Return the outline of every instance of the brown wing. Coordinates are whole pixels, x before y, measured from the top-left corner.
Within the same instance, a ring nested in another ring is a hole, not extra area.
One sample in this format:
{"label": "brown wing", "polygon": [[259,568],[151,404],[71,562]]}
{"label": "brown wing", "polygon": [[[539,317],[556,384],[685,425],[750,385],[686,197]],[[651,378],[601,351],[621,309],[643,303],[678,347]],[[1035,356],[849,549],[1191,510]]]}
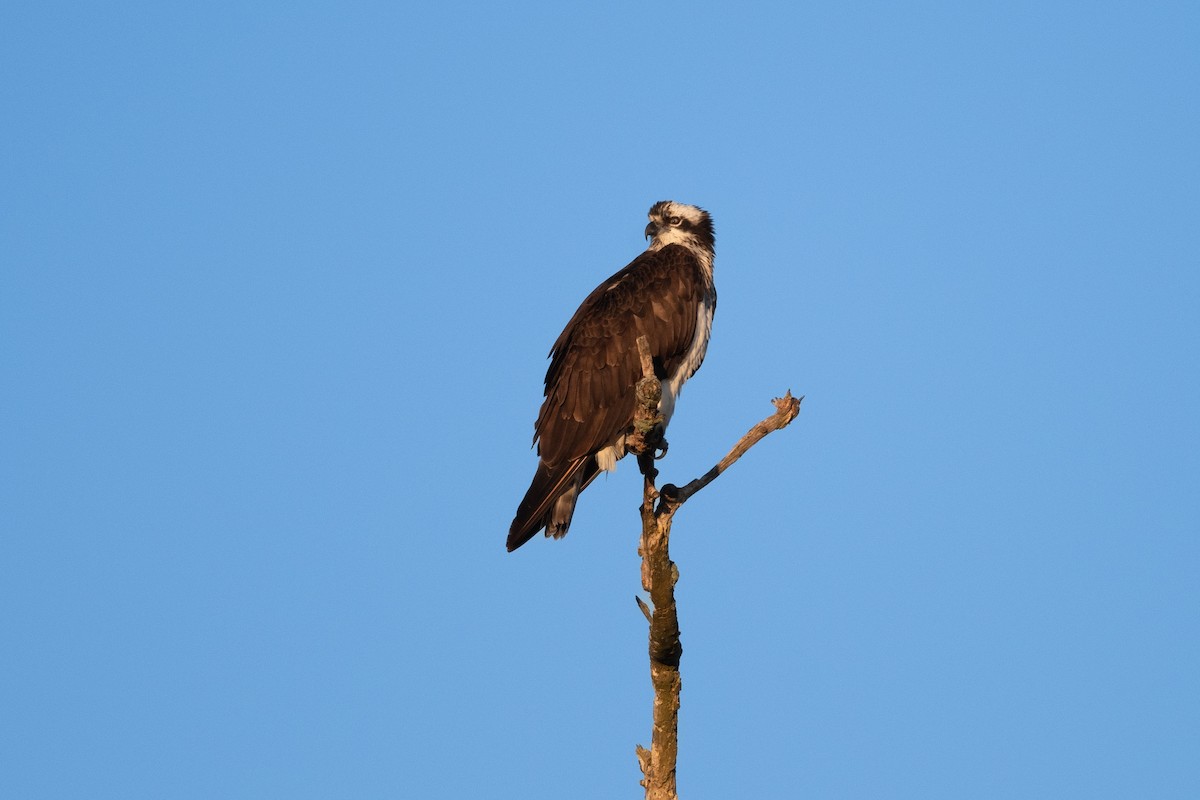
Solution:
{"label": "brown wing", "polygon": [[655,252],[647,251],[598,287],[584,301],[553,346],[545,383],[545,399],[535,426],[535,442],[539,442],[539,455],[551,466],[582,459],[613,443],[631,424],[635,401],[634,386],[642,374],[636,340],[644,333],[648,338],[659,378],[670,374],[690,347],[696,333],[697,313],[706,291],[702,267],[688,249],[673,244]]}

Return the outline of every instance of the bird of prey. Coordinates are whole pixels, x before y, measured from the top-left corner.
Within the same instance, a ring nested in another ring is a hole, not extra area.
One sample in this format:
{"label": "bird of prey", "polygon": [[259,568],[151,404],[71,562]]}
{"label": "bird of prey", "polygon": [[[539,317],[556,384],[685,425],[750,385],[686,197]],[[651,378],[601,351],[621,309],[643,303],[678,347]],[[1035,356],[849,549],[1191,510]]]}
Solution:
{"label": "bird of prey", "polygon": [[664,200],[651,207],[645,233],[651,244],[625,268],[604,281],[584,300],[553,345],[545,381],[544,399],[534,428],[540,461],[530,486],[518,508],[507,538],[507,550],[514,551],[544,528],[547,536],[562,538],[570,526],[578,495],[602,471],[611,471],[625,452],[625,438],[632,428],[635,406],[635,386],[643,373],[636,339],[646,334],[662,390],[659,408],[665,428],[684,382],[694,374],[704,360],[716,304],[713,270],[715,239],[711,216],[699,207]]}

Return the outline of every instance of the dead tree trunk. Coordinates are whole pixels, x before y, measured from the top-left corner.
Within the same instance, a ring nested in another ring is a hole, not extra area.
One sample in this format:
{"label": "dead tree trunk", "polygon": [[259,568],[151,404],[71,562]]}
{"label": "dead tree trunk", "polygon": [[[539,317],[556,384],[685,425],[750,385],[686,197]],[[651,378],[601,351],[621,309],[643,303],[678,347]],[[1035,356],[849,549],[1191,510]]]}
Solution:
{"label": "dead tree trunk", "polygon": [[658,472],[654,465],[656,450],[666,450],[658,408],[661,388],[654,375],[647,340],[644,336],[637,340],[642,359],[643,377],[637,387],[638,406],[635,412],[634,433],[627,438],[627,449],[636,455],[644,480],[643,501],[640,508],[642,524],[639,553],[642,557],[642,587],[650,596],[652,609],[638,596],[637,601],[649,624],[649,651],[651,678],[654,694],[652,738],[650,750],[638,745],[637,750],[646,800],[677,800],[676,771],[681,680],[679,667],[682,651],[674,591],[680,573],[669,557],[669,539],[673,515],[688,499],[710,483],[767,434],[786,426],[798,415],[802,398],[793,398],[790,391],[773,401],[777,412],[751,428],[724,458],[704,475],[680,488],[670,484],[657,491],[655,484]]}

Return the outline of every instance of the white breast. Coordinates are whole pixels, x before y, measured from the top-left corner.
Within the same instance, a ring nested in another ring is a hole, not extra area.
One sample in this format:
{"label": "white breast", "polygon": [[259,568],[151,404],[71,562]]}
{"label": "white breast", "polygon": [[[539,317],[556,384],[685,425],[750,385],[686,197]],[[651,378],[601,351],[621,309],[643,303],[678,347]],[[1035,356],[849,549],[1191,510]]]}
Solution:
{"label": "white breast", "polygon": [[674,374],[661,382],[662,392],[659,409],[664,418],[664,428],[672,417],[677,399],[685,382],[694,374],[701,364],[705,356],[711,332],[714,313],[714,305],[712,297],[706,297],[704,302],[697,309],[696,335],[691,346]]}

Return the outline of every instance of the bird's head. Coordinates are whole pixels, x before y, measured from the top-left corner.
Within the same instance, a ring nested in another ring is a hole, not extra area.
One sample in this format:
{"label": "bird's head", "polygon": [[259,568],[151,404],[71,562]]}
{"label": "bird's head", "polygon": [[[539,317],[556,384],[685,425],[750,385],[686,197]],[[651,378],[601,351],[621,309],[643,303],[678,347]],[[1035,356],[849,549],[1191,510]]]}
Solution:
{"label": "bird's head", "polygon": [[669,201],[662,201],[655,204],[648,212],[649,222],[645,230],[646,238],[651,239],[650,250],[657,250],[670,244],[678,244],[693,248],[699,248],[711,253],[715,245],[715,236],[711,216],[704,210],[695,206]]}

